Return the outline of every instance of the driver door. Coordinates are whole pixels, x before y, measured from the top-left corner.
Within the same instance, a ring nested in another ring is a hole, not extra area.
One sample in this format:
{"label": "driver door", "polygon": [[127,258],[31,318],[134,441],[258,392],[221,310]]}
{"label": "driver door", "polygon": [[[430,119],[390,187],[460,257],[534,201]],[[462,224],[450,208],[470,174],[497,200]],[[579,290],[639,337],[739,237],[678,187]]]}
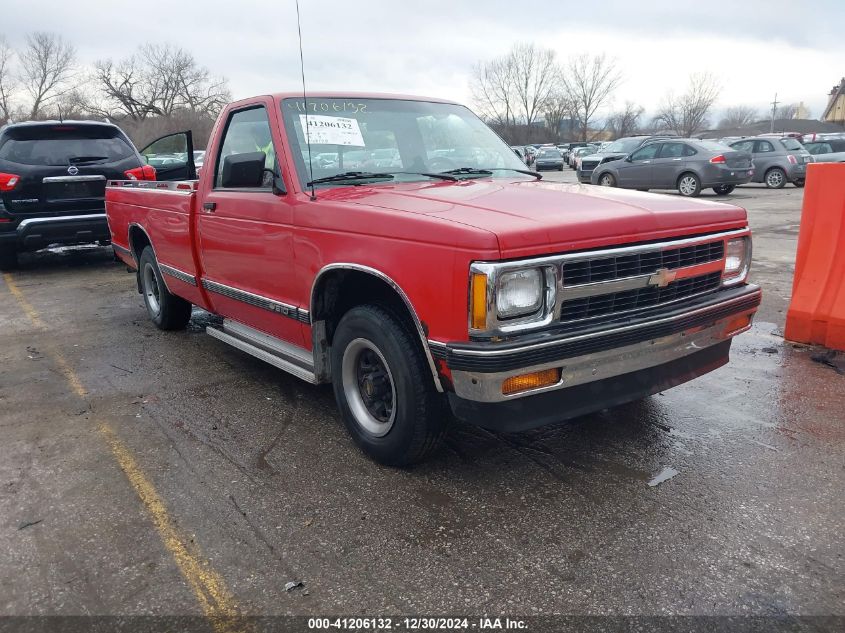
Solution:
{"label": "driver door", "polygon": [[[293,248],[292,208],[280,176],[280,153],[278,121],[270,99],[230,110],[222,131],[207,157],[204,197],[197,213],[199,248],[204,274],[203,283],[215,312],[301,347],[303,339],[297,311]],[[264,178],[259,175],[248,183],[232,184],[224,178],[225,162],[252,161],[264,155]]]}
{"label": "driver door", "polygon": [[161,181],[193,180],[197,178],[193,155],[194,149],[191,130],[171,134],[158,138],[143,148],[140,152],[146,164],[156,168],[156,180]]}
{"label": "driver door", "polygon": [[660,146],[658,142],[640,148],[632,153],[618,168],[618,186],[628,188],[651,188],[653,179],[653,162]]}

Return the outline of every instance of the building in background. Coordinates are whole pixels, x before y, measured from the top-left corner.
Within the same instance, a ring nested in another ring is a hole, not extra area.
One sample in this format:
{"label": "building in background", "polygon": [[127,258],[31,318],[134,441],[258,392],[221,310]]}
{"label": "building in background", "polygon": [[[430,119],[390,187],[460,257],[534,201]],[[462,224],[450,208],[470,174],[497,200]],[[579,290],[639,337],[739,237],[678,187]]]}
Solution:
{"label": "building in background", "polygon": [[841,125],[845,125],[845,78],[842,78],[838,85],[834,86],[829,95],[829,101],[822,117],[824,121]]}

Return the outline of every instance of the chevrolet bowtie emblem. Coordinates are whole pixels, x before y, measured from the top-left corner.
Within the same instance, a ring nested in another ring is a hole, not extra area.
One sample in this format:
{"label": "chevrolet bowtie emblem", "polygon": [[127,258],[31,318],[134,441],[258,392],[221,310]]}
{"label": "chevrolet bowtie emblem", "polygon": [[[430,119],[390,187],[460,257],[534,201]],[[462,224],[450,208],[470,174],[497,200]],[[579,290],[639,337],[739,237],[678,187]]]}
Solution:
{"label": "chevrolet bowtie emblem", "polygon": [[676,271],[671,271],[666,268],[660,268],[648,278],[648,285],[664,288],[674,281],[677,275]]}

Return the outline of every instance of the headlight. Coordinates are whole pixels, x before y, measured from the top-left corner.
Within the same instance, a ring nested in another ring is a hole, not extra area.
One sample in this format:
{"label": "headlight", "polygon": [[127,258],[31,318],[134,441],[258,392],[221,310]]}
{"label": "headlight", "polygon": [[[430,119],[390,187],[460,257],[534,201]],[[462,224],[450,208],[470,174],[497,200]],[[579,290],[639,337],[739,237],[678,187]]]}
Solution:
{"label": "headlight", "polygon": [[496,301],[498,316],[504,319],[527,315],[537,312],[542,306],[544,290],[543,277],[541,269],[527,269],[504,273],[498,278]]}
{"label": "headlight", "polygon": [[750,237],[742,237],[729,240],[727,244],[723,277],[723,285],[734,285],[742,282],[747,278],[750,267],[751,259],[751,242]]}

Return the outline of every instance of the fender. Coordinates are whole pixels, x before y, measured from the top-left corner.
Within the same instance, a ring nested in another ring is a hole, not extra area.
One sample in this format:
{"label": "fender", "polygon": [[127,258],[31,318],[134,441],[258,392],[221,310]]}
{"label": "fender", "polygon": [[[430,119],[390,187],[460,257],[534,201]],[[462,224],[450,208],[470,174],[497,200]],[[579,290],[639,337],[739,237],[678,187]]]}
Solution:
{"label": "fender", "polygon": [[356,271],[365,273],[375,277],[388,284],[402,299],[412,318],[432,375],[437,391],[442,393],[444,390],[439,377],[434,360],[429,347],[428,340],[418,316],[408,296],[398,283],[381,271],[366,265],[345,262],[329,264],[321,268],[317,274],[312,285],[310,296],[310,305],[311,325],[314,326],[313,316],[315,308],[316,290],[323,275],[333,270],[343,269]]}

